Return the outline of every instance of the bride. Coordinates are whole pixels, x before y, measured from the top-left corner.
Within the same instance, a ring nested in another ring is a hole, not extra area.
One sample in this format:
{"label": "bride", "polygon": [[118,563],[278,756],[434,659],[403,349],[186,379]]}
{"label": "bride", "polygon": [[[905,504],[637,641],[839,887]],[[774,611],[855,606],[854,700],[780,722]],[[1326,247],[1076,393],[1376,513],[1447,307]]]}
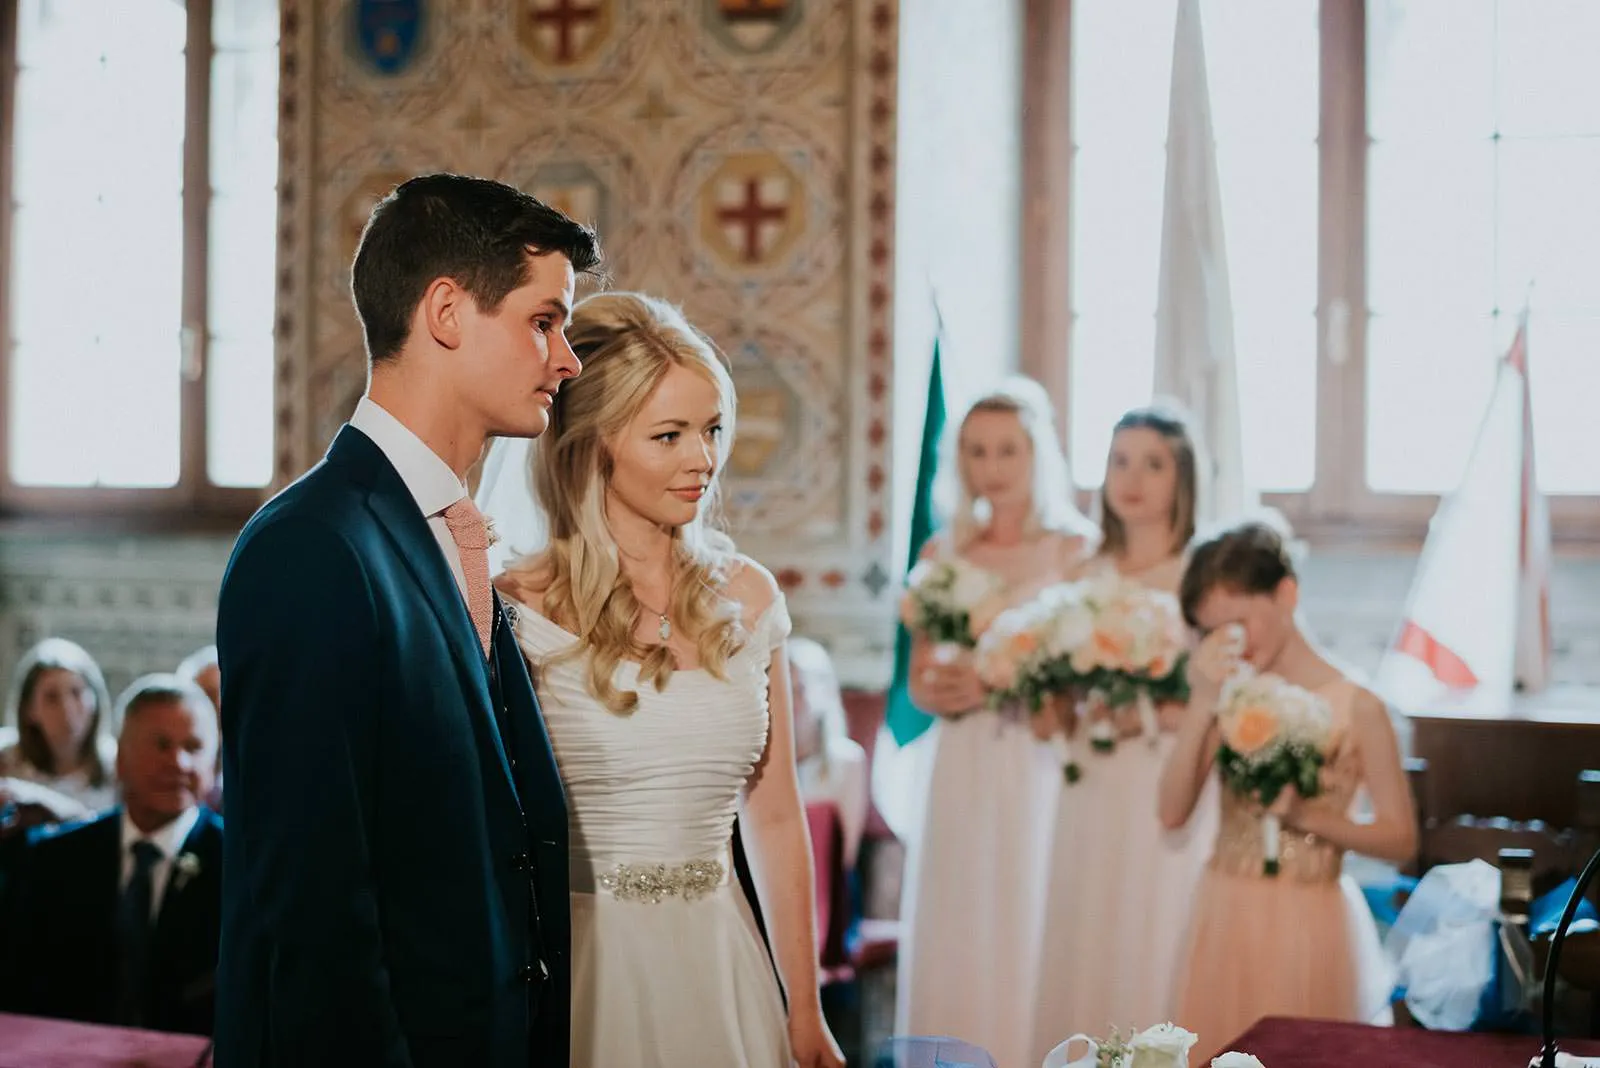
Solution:
{"label": "bride", "polygon": [[[519,641],[529,661],[567,795],[571,823],[572,1063],[673,1068],[714,1064],[815,1068],[842,1066],[842,1057],[822,1018],[817,988],[811,860],[795,770],[785,638],[791,628],[783,595],[766,569],[740,554],[716,522],[719,468],[732,442],[733,384],[715,349],[674,307],[641,294],[606,293],[580,302],[567,334],[585,369],[554,397],[549,430],[533,447],[527,467],[490,455],[480,499],[513,546],[538,537],[544,548],[513,561],[495,584],[511,605]],[[788,1000],[788,1014],[747,903],[731,875],[730,833],[740,801],[760,898]],[[521,513],[548,526],[546,533],[509,528],[501,500],[521,495]],[[531,475],[536,508],[526,505],[525,475]]]}

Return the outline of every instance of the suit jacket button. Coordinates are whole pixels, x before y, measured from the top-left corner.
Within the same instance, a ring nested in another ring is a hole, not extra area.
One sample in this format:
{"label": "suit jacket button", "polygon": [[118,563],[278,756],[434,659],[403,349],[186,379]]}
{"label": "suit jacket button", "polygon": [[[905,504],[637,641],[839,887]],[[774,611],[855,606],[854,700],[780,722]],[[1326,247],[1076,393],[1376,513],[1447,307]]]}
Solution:
{"label": "suit jacket button", "polygon": [[524,852],[519,852],[511,858],[511,866],[512,870],[521,872],[529,870],[531,866],[529,855]]}
{"label": "suit jacket button", "polygon": [[518,978],[525,983],[531,983],[548,977],[548,971],[543,961],[541,960],[536,963],[524,964],[518,971]]}

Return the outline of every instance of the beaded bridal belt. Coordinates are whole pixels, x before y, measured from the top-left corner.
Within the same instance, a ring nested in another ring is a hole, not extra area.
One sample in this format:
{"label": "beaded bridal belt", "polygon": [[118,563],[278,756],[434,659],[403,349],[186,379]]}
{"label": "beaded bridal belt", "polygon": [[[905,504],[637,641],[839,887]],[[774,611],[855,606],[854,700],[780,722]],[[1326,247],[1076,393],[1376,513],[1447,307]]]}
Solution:
{"label": "beaded bridal belt", "polygon": [[[624,863],[605,868],[598,865],[591,868],[592,890],[602,891],[619,900],[656,904],[673,897],[691,901],[709,894],[728,880],[728,867],[721,859],[700,859],[674,864]],[[581,892],[591,888],[581,885],[580,873],[575,872],[571,889]]]}

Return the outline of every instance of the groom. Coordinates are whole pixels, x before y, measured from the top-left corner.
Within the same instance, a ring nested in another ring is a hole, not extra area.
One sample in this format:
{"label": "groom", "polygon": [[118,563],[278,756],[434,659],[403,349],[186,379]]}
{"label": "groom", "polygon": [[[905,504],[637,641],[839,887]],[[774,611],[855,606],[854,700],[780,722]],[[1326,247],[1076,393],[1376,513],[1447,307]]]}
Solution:
{"label": "groom", "polygon": [[525,194],[493,181],[437,173],[405,182],[373,209],[354,261],[351,288],[370,360],[369,389],[319,465],[261,509],[241,533],[224,577],[218,620],[228,811],[223,868],[223,928],[217,979],[217,1068],[568,1066],[570,984],[566,806],[550,745],[523,658],[488,578],[486,524],[467,496],[465,477],[490,436],[535,437],[546,429],[553,393],[581,368],[564,335],[577,273],[596,270],[600,255],[595,233]]}

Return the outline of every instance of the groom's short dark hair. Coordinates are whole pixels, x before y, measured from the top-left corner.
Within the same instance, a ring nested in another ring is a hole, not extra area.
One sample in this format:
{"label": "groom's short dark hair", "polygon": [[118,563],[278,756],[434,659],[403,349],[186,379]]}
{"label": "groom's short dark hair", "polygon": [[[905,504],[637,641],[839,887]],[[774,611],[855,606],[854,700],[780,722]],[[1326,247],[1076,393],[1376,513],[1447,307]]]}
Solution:
{"label": "groom's short dark hair", "polygon": [[351,272],[351,294],[364,331],[369,358],[375,363],[397,356],[406,339],[415,310],[429,284],[442,276],[455,280],[472,296],[481,310],[492,314],[510,292],[528,281],[528,252],[564,254],[578,274],[596,273],[602,257],[595,231],[522,191],[489,179],[442,173],[418,176],[399,185],[375,207],[363,231]]}

